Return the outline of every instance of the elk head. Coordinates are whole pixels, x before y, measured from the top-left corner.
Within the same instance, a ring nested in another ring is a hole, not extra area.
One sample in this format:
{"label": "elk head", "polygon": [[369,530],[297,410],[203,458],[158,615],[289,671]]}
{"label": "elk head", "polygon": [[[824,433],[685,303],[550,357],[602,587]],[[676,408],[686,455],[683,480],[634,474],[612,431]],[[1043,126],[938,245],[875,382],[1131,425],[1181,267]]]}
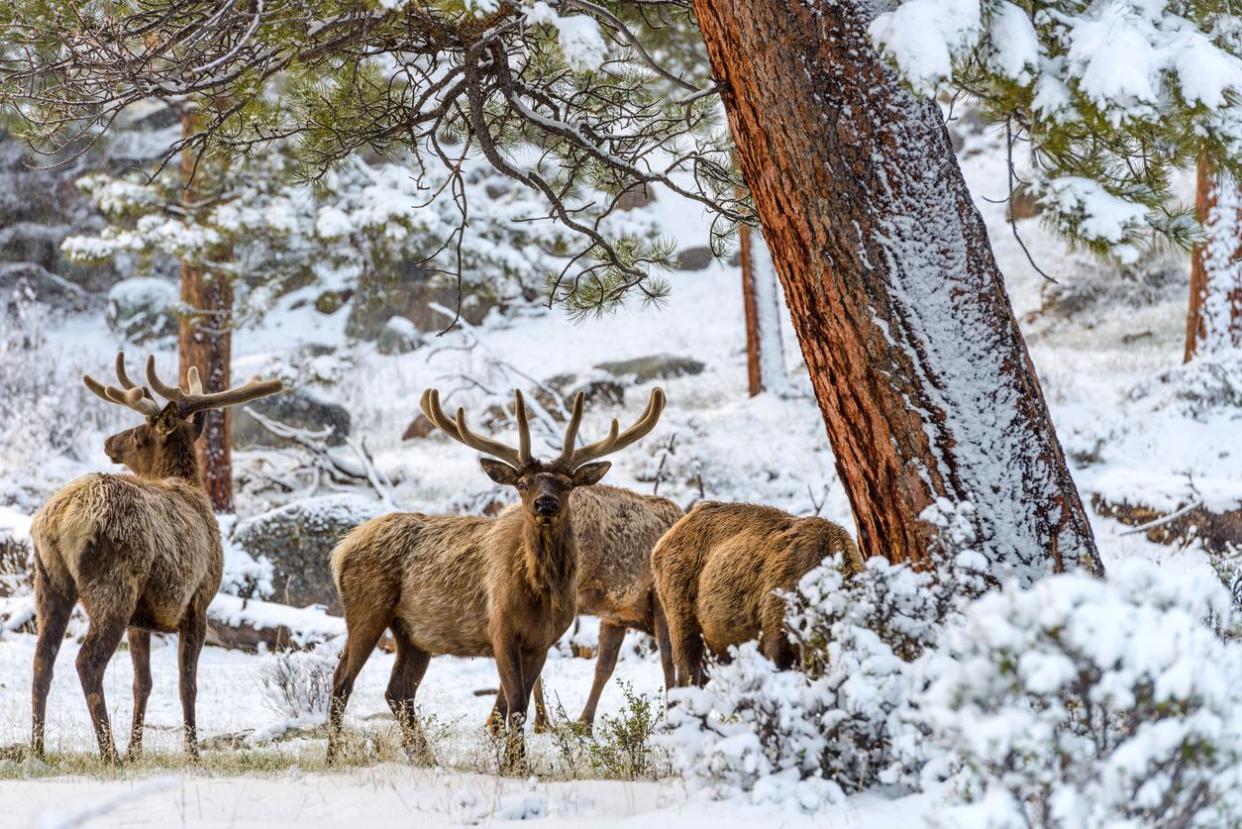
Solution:
{"label": "elk head", "polygon": [[442,410],[437,389],[427,389],[421,399],[421,409],[430,421],[453,439],[483,453],[480,462],[485,473],[497,484],[516,487],[529,518],[539,525],[557,525],[568,513],[568,497],[573,488],[598,483],[610,468],[610,462],[598,460],[639,440],[654,428],[666,403],[663,389],[657,388],[652,391],[645,413],[623,433],[614,417],[608,436],[596,442],[579,448],[575,445],[583,411],[584,397],[581,391],[575,398],[571,416],[565,432],[562,454],[553,461],[541,461],[532,457],[528,415],[521,392],[515,391],[515,411],[519,435],[519,445],[516,449],[473,433],[466,424],[464,410],[459,407],[451,420]]}
{"label": "elk head", "polygon": [[114,463],[123,464],[141,477],[155,478],[175,476],[198,480],[194,443],[202,433],[206,411],[240,404],[282,391],[281,381],[261,381],[256,377],[244,386],[211,394],[204,394],[197,369],[192,366],[187,373],[186,388],[168,386],[159,379],[154,369],[154,357],[149,357],[147,364],[147,381],[167,402],[161,407],[147,387],[134,384],[127,375],[123,351],[116,357],[116,374],[120,386],[103,385],[87,374],[82,379],[90,390],[108,402],[125,406],[143,415],[147,422],[109,437],[105,440],[105,452]]}

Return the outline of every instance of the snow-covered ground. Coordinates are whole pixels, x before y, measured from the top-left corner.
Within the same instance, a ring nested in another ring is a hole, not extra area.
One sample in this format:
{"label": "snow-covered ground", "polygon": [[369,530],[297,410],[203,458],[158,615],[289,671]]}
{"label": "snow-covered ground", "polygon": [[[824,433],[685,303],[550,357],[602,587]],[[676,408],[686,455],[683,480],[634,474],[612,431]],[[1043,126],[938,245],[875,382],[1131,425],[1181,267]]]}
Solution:
{"label": "snow-covered ground", "polygon": [[[112,775],[59,775],[21,760],[0,760],[0,825],[370,825],[456,825],[542,817],[547,825],[810,826],[915,826],[929,810],[929,795],[892,799],[871,792],[812,816],[701,802],[679,781],[521,780],[461,769],[485,769],[491,746],[481,727],[491,707],[497,672],[490,660],[436,658],[419,690],[419,708],[434,721],[433,740],[444,767],[430,770],[392,762],[334,772],[323,768],[320,731],[271,742],[289,716],[266,702],[260,676],[274,657],[206,648],[199,670],[199,729],[210,747],[203,770],[135,768]],[[369,345],[316,358],[304,369],[340,379],[328,393],[347,405],[379,468],[394,482],[393,502],[402,509],[443,510],[489,488],[471,452],[442,439],[400,442],[423,388],[464,389],[463,374],[504,391],[523,374],[541,379],[568,371],[588,377],[597,362],[661,353],[690,356],[707,364],[702,374],[663,381],[670,403],[661,425],[643,444],[619,456],[606,482],[650,491],[662,458],[660,492],[685,503],[697,497],[767,502],[798,513],[813,511],[853,526],[791,330],[783,338],[795,396],[747,398],[739,274],[717,262],[704,271],[673,273],[671,301],[662,309],[626,307],[605,318],[573,324],[559,311],[534,310],[502,319],[495,316],[477,331],[443,337],[401,357],[380,355]],[[1140,475],[1155,490],[1193,475],[1229,486],[1242,480],[1228,453],[1242,434],[1230,416],[1197,420],[1129,401],[1131,389],[1180,364],[1185,311],[1180,291],[1147,303],[1106,309],[1085,322],[1032,321],[1027,339],[1063,442],[1072,456],[1099,458],[1074,472],[1085,497],[1101,488],[1123,490]],[[1044,280],[1028,263],[1005,221],[1004,207],[985,200],[1004,196],[1005,162],[994,136],[970,138],[962,166],[985,216],[1020,319],[1039,309]],[[310,343],[342,345],[345,310],[325,318],[308,304],[291,311],[293,296],[257,329],[238,333],[234,347],[237,377],[288,367],[297,348]],[[33,636],[8,632],[0,641],[0,746],[22,745],[28,737]],[[73,663],[77,644],[69,638],[62,649],[49,703],[49,748],[55,752],[90,753],[95,745]],[[0,446],[0,475],[24,476],[45,490],[89,469],[108,469],[99,438],[124,415],[104,414],[84,430],[85,461],[35,464],[29,446]],[[175,641],[156,639],[152,656],[155,684],[148,715],[148,751],[175,753],[180,745]],[[1023,236],[1042,269],[1066,284],[1123,277],[1085,254],[1071,252],[1034,219],[1021,222]],[[107,377],[116,343],[100,318],[71,318],[54,331],[65,364]],[[393,729],[382,694],[393,657],[377,651],[362,674],[348,709],[351,730]],[[1200,553],[1157,547],[1108,519],[1094,521],[1105,564],[1140,555],[1177,569],[1200,562]],[[616,715],[627,702],[621,683],[657,701],[662,693],[658,660],[629,646],[601,700],[601,715]],[[549,702],[575,717],[589,690],[594,662],[554,653],[543,673]],[[705,218],[694,209],[662,197],[656,223],[684,245],[705,243]],[[129,721],[131,672],[123,649],[111,664],[105,686],[118,733]],[[212,765],[213,752],[269,752],[280,768],[247,772]],[[276,504],[270,494],[239,495],[240,518]],[[557,752],[551,737],[532,738],[536,769]],[[455,398],[477,416],[488,396],[468,388]],[[583,432],[599,433],[616,411],[590,411]],[[22,528],[26,512],[0,506],[0,524]],[[649,386],[628,392],[625,411],[638,412]],[[253,468],[266,461],[254,453],[239,453],[238,466]],[[170,367],[174,357],[166,349],[157,358]],[[550,429],[541,436],[551,446],[557,437]]]}

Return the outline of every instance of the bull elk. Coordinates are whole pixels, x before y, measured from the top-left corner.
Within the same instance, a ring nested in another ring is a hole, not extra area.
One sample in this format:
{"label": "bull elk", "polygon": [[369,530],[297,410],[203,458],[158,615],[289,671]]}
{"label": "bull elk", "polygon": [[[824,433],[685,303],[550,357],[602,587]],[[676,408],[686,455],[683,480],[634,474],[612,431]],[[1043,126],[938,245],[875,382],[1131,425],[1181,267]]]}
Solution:
{"label": "bull elk", "polygon": [[662,389],[655,389],[642,416],[623,432],[614,418],[606,438],[578,448],[576,442],[583,411],[583,395],[576,396],[559,457],[547,463],[533,458],[527,412],[520,392],[514,392],[519,444],[516,449],[471,432],[461,407],[451,419],[441,408],[438,391],[427,390],[420,405],[429,420],[451,438],[482,453],[481,468],[495,483],[516,488],[522,504],[494,518],[396,513],[370,520],[348,534],[331,554],[332,569],[349,632],[335,675],[329,711],[329,760],[338,757],[343,714],[356,677],[386,629],[392,632],[398,652],[385,697],[400,725],[406,753],[425,756],[427,746],[414,712],[415,694],[433,655],[494,656],[501,679],[501,713],[506,729],[505,763],[510,769],[524,761],[523,727],[532,689],[548,653],[576,616],[577,555],[570,496],[573,489],[598,483],[612,464],[598,460],[639,440],[654,428],[666,402]]}
{"label": "bull elk", "polygon": [[127,376],[123,354],[117,354],[116,369],[119,386],[105,386],[87,375],[83,379],[90,390],[106,401],[133,409],[147,420],[144,424],[106,438],[105,451],[112,461],[126,465],[135,475],[94,473],[77,479],[58,491],[33,518],[32,533],[35,549],[34,588],[38,634],[33,667],[32,751],[39,757],[43,754],[46,705],[54,665],[73,607],[80,600],[90,621],[76,664],[102,757],[108,762],[118,761],[103,689],[104,670],[127,630],[134,671],[133,719],[128,752],[133,757],[141,752],[146,705],[152,685],[149,662],[151,631],[179,634],[180,689],[186,750],[193,757],[198,754],[195,711],[197,663],[206,632],[206,610],[222,579],[223,558],[218,525],[201,482],[195,448],[207,410],[236,405],[281,391],[281,382],[255,380],[242,387],[205,395],[196,369],[190,368],[185,389],[165,385],[156,375],[153,357],[147,363],[147,381],[168,402],[161,407],[146,387],[135,385]]}
{"label": "bull elk", "polygon": [[[614,671],[627,629],[635,629],[653,636],[660,642],[666,685],[673,685],[672,664],[662,617],[655,598],[650,555],[659,538],[684,514],[678,505],[668,499],[601,484],[573,490],[571,496],[578,561],[577,612],[599,617],[599,640],[593,683],[579,721],[586,726],[592,725],[603,688]],[[546,728],[547,718],[540,682],[535,685],[536,731]],[[498,730],[500,702],[499,698],[489,725]]]}
{"label": "bull elk", "polygon": [[862,557],[846,529],[819,517],[796,517],[773,507],[700,501],[662,537],[651,554],[657,596],[666,617],[677,686],[704,683],[703,645],[717,656],[726,657],[728,647],[759,638],[762,652],[780,667],[789,668],[796,656],[785,630],[786,604],[777,591],[793,591],[802,577],[827,558],[840,554],[851,573],[862,571]]}

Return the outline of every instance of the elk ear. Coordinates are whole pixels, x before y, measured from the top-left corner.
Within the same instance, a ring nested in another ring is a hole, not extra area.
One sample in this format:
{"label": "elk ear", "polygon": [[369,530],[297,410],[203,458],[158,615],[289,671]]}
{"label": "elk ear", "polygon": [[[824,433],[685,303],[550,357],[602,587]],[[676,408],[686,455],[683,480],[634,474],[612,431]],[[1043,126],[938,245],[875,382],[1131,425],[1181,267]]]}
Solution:
{"label": "elk ear", "polygon": [[204,430],[208,412],[204,410],[195,413],[192,418],[191,423],[194,440],[200,438]]}
{"label": "elk ear", "polygon": [[573,472],[572,479],[575,486],[588,486],[598,483],[611,468],[611,463],[607,461],[599,461],[601,462],[590,463],[580,467]]}
{"label": "elk ear", "polygon": [[492,480],[498,484],[512,486],[516,485],[520,477],[519,472],[506,463],[490,458],[480,458],[480,463],[485,473]]}
{"label": "elk ear", "polygon": [[175,402],[170,402],[156,416],[154,422],[154,426],[158,434],[164,436],[173,432],[177,427],[180,421],[178,406]]}

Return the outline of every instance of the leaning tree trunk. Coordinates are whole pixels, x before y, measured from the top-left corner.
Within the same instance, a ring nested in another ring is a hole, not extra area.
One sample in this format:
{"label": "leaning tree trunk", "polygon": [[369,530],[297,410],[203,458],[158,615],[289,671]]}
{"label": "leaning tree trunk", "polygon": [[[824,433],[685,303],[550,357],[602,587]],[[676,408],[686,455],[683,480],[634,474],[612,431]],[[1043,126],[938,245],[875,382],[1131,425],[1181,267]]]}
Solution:
{"label": "leaning tree trunk", "polygon": [[772,270],[771,257],[761,235],[752,232],[749,226],[743,225],[739,232],[743,301],[747,346],[748,392],[751,398],[765,391],[785,395],[790,388],[784,364],[783,343],[780,328],[781,312],[776,278]]}
{"label": "leaning tree trunk", "polygon": [[865,32],[876,6],[869,0],[694,0],[715,76],[723,83],[725,105],[743,174],[751,190],[804,354],[866,555],[924,563],[973,535],[972,546],[989,557],[995,574],[1025,577],[1080,566],[1101,571],[1088,518],[1071,478],[981,221],[961,174],[937,105],[910,93],[873,49]]}
{"label": "leaning tree trunk", "polygon": [[[180,376],[183,383],[190,366],[198,367],[205,390],[209,392],[227,389],[230,385],[231,341],[233,293],[230,277],[187,262],[181,267],[181,294],[182,312],[179,323]],[[197,444],[198,459],[204,486],[215,510],[219,512],[231,512],[233,508],[230,423],[227,409],[207,411],[203,435]],[[210,176],[207,159],[200,159],[193,149],[182,152],[183,202],[188,205],[198,204],[203,198],[198,183]],[[194,110],[190,109],[183,116],[183,134],[190,135],[196,131]]]}
{"label": "leaning tree trunk", "polygon": [[1242,189],[1231,179],[1218,177],[1207,157],[1201,156],[1198,163],[1196,209],[1205,233],[1204,241],[1195,246],[1192,257],[1190,292],[1184,360],[1188,362],[1198,355],[1242,347]]}

